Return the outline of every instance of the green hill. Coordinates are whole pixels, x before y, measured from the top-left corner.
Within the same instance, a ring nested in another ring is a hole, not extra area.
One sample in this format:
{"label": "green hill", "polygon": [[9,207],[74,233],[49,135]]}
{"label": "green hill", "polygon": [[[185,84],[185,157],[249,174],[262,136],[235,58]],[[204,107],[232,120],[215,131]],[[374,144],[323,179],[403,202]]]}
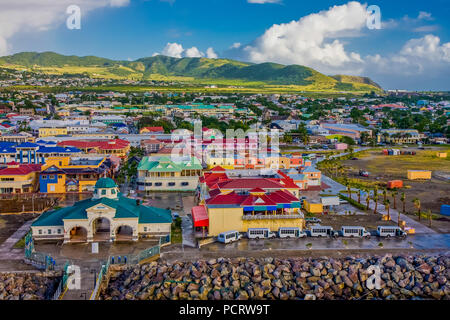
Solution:
{"label": "green hill", "polygon": [[261,87],[288,86],[295,90],[316,91],[357,91],[361,92],[380,91],[381,87],[368,78],[341,75],[330,77],[322,74],[308,67],[297,65],[284,65],[273,63],[254,64],[225,59],[191,58],[176,58],[159,55],[140,59],[133,61],[118,61],[92,56],[79,57],[75,56],[66,56],[51,52],[38,53],[34,52],[24,52],[8,56],[0,57],[0,65],[14,68],[27,69],[38,72],[61,74],[85,74],[97,78],[160,80],[178,80],[198,84],[207,84]]}

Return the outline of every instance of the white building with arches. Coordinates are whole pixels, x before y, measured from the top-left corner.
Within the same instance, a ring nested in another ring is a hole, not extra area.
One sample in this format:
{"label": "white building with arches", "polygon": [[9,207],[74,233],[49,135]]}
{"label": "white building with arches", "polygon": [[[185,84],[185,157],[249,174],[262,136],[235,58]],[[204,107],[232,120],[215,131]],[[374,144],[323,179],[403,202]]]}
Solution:
{"label": "white building with arches", "polygon": [[101,178],[96,182],[93,198],[77,202],[74,206],[62,208],[44,213],[33,223],[31,227],[34,240],[62,240],[66,243],[112,241],[136,241],[140,238],[169,235],[171,231],[172,216],[170,210],[141,205],[137,200],[124,197],[120,194],[117,184],[111,178]]}

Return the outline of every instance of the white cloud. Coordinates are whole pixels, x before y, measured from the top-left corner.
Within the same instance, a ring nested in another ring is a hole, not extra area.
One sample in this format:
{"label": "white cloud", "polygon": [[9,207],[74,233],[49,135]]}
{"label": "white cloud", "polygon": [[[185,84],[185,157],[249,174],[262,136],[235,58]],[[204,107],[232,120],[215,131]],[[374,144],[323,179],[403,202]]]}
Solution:
{"label": "white cloud", "polygon": [[186,49],[185,54],[186,57],[195,58],[199,57],[203,57],[204,55],[204,53],[200,52],[197,47],[191,47],[193,48]]}
{"label": "white cloud", "polygon": [[207,49],[206,53],[206,57],[212,59],[217,59],[218,57],[217,53],[216,53],[212,47],[211,47]]}
{"label": "white cloud", "polygon": [[235,43],[233,43],[230,47],[230,49],[237,49],[241,47],[241,43],[237,42]]}
{"label": "white cloud", "polygon": [[162,54],[168,56],[177,58],[181,58],[185,50],[184,50],[182,45],[177,43],[167,43],[166,47],[163,49]]}
{"label": "white cloud", "polygon": [[450,80],[450,42],[442,43],[439,37],[430,34],[421,38],[411,39],[405,43],[399,52],[384,56],[378,54],[366,57],[365,73],[372,76],[378,77],[384,80],[386,84],[392,87],[396,87],[405,86],[414,89],[424,89],[422,88],[441,90],[446,89]]}
{"label": "white cloud", "polygon": [[276,3],[281,3],[281,0],[247,0],[248,3],[257,4]]}
{"label": "white cloud", "polygon": [[[177,58],[188,57],[190,58],[205,57],[205,53],[201,51],[196,47],[194,46],[188,49],[184,49],[182,44],[176,43],[172,43],[168,42],[161,54],[164,55]],[[215,59],[219,57],[218,56],[212,47],[209,47],[206,52],[206,57]],[[158,55],[160,53],[156,53],[152,56]]]}
{"label": "white cloud", "polygon": [[8,42],[14,35],[24,32],[36,32],[48,30],[57,26],[66,27],[64,23],[67,19],[66,8],[70,5],[78,5],[81,9],[82,21],[86,14],[96,9],[106,7],[122,7],[129,4],[129,0],[31,0],[12,1],[10,0],[0,0],[0,55],[5,55],[9,53],[12,48]]}
{"label": "white cloud", "polygon": [[417,19],[420,20],[433,20],[432,14],[424,11],[420,11]]}
{"label": "white cloud", "polygon": [[306,16],[297,21],[283,24],[276,24],[271,27],[260,37],[243,49],[249,60],[256,63],[271,61],[286,64],[297,64],[306,65],[327,73],[333,73],[351,69],[355,72],[360,71],[361,58],[358,53],[346,51],[342,42],[338,38],[358,35],[366,25],[367,14],[365,5],[353,1],[344,5],[332,7],[328,10]]}

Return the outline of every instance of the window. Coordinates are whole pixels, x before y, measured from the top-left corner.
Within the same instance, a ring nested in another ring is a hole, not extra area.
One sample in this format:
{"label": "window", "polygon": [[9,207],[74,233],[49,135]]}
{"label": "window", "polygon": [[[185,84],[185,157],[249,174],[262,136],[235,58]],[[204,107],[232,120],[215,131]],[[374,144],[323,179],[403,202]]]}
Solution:
{"label": "window", "polygon": [[40,234],[42,234],[42,230],[38,230],[38,234],[42,235]]}
{"label": "window", "polygon": [[52,234],[52,230],[50,229],[48,229],[48,234]]}
{"label": "window", "polygon": [[158,182],[154,184],[156,185],[154,186],[159,186],[157,187],[162,186],[162,183]]}
{"label": "window", "polygon": [[112,189],[111,192],[111,194],[116,194],[116,190],[114,189]]}
{"label": "window", "polygon": [[144,227],[144,232],[147,232],[147,227]]}
{"label": "window", "polygon": [[49,178],[50,179],[52,180],[55,179],[55,175],[50,175]]}
{"label": "window", "polygon": [[189,184],[189,182],[181,182],[181,186],[188,186]]}
{"label": "window", "polygon": [[59,174],[58,179],[62,179],[62,175],[60,175]]}
{"label": "window", "polygon": [[57,232],[59,234],[61,234],[61,229],[58,229]]}
{"label": "window", "polygon": [[175,183],[174,182],[170,182],[169,181],[168,186],[171,187],[175,186]]}
{"label": "window", "polygon": [[47,178],[47,175],[43,175],[42,178],[44,180],[48,179]]}
{"label": "window", "polygon": [[101,192],[102,195],[106,195],[106,191],[104,188]]}

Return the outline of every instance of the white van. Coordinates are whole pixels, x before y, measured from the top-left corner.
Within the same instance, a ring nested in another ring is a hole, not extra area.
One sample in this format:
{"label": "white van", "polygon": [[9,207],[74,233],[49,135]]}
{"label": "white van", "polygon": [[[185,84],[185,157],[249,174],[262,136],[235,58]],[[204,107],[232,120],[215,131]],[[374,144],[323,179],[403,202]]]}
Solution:
{"label": "white van", "polygon": [[377,235],[380,237],[387,237],[385,238],[393,237],[397,237],[406,238],[407,235],[408,234],[399,227],[393,226],[378,226],[377,229]]}
{"label": "white van", "polygon": [[343,237],[356,237],[363,238],[361,237],[370,238],[370,233],[367,231],[366,231],[364,227],[356,226],[343,226],[341,229],[341,233]]}
{"label": "white van", "polygon": [[318,225],[314,225],[310,227],[310,236],[313,237],[333,237],[337,235],[336,233],[331,226],[324,226]]}
{"label": "white van", "polygon": [[280,229],[279,227],[278,234],[279,238],[302,238],[307,236],[305,232],[301,231],[300,228],[296,227],[281,227]]}
{"label": "white van", "polygon": [[271,238],[275,238],[276,236],[277,235],[273,232],[271,232],[269,228],[249,228],[247,232],[247,237],[250,239],[256,239]]}
{"label": "white van", "polygon": [[227,244],[232,242],[240,240],[242,237],[242,235],[237,231],[227,231],[229,232],[224,232],[219,234],[218,236],[218,240],[219,242]]}

